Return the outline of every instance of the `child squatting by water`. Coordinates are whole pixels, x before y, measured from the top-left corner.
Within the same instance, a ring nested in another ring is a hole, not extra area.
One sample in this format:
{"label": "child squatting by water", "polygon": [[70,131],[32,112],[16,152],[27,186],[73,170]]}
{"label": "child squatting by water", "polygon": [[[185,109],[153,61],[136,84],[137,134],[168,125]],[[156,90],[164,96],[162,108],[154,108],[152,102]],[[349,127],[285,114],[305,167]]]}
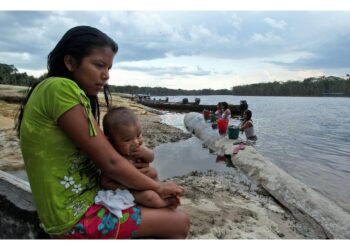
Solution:
{"label": "child squatting by water", "polygon": [[254,128],[252,118],[251,120],[252,114],[253,113],[249,110],[245,110],[243,113],[243,120],[241,124],[240,125],[240,131],[245,133],[247,140],[254,141],[258,140],[257,139]]}

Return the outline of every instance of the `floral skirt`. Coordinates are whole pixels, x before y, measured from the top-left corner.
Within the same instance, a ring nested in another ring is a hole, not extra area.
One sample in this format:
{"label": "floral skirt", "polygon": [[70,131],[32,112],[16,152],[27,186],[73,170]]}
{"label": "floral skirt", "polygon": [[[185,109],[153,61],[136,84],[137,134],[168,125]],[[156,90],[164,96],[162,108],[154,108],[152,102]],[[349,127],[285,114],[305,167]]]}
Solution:
{"label": "floral skirt", "polygon": [[141,222],[141,212],[140,208],[136,206],[126,209],[122,211],[123,215],[120,219],[108,210],[108,209],[101,205],[93,204],[87,211],[78,223],[76,223],[70,231],[57,238],[70,239],[127,239],[136,237],[138,233],[138,229]]}

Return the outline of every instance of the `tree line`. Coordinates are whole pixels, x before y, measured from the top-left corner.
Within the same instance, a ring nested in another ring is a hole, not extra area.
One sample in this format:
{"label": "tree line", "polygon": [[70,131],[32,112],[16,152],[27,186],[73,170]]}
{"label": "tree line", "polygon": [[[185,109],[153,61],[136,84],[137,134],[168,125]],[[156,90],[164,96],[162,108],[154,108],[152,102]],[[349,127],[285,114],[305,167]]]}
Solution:
{"label": "tree line", "polygon": [[331,76],[325,77],[327,76],[315,77],[307,78],[302,81],[293,81],[279,82],[275,81],[273,82],[253,84],[241,86],[236,86],[232,88],[233,95],[261,96],[345,96],[350,97],[350,79],[348,74],[347,79]]}
{"label": "tree line", "polygon": [[[294,81],[278,82],[278,81],[263,83],[258,83],[238,86],[234,86],[230,89],[221,89],[217,90],[209,89],[194,90],[172,89],[161,87],[140,87],[132,85],[120,86],[110,85],[111,92],[134,94],[145,94],[153,96],[164,96],[187,95],[232,95],[255,96],[345,96],[350,97],[350,75],[347,74],[347,79],[333,76],[326,76],[306,78],[302,81]],[[0,84],[4,84],[25,86],[29,86],[46,78],[46,73],[37,78],[26,73],[19,73],[17,68],[13,65],[4,64],[0,63]]]}
{"label": "tree line", "polygon": [[140,87],[132,85],[122,86],[109,85],[111,92],[125,93],[132,94],[139,94],[155,96],[166,96],[187,95],[232,95],[232,91],[227,89],[214,90],[212,89],[191,90],[175,89],[171,89],[160,87]]}
{"label": "tree line", "polygon": [[43,75],[38,78],[35,77],[27,74],[26,72],[22,73],[19,73],[17,68],[13,65],[4,64],[0,63],[0,84],[4,84],[22,86],[30,86],[36,82],[43,80],[46,76],[46,74]]}

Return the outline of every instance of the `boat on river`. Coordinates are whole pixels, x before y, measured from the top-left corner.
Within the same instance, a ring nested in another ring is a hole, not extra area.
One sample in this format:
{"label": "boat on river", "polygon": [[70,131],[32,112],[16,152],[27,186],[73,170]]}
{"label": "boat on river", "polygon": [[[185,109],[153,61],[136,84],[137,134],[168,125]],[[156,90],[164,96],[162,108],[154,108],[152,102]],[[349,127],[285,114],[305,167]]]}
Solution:
{"label": "boat on river", "polygon": [[[195,102],[188,102],[188,98],[184,98],[181,102],[169,102],[168,98],[162,99],[157,99],[153,98],[152,100],[149,96],[138,96],[137,103],[153,108],[157,109],[173,111],[180,112],[203,112],[204,110],[209,111],[215,112],[217,109],[217,105],[210,105],[200,104],[200,98],[195,98]],[[241,116],[244,110],[248,109],[248,105],[245,100],[241,100],[239,105],[228,104],[231,111],[231,117],[237,116]]]}

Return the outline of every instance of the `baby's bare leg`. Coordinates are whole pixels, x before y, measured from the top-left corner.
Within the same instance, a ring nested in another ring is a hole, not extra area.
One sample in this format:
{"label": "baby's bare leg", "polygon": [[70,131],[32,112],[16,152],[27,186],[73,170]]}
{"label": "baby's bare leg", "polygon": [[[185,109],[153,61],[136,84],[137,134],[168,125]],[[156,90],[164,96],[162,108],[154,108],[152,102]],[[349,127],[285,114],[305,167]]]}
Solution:
{"label": "baby's bare leg", "polygon": [[178,199],[175,197],[161,198],[155,191],[151,190],[147,190],[145,191],[132,191],[132,193],[135,199],[135,202],[141,205],[152,208],[172,207],[176,208],[178,204]]}
{"label": "baby's bare leg", "polygon": [[[141,205],[152,208],[164,208],[162,207],[176,208],[179,204],[179,200],[175,197],[173,197],[161,198],[155,191],[151,190],[138,191],[134,190],[129,190],[135,198],[135,202]],[[101,175],[100,180],[100,184],[102,188],[110,190],[123,189],[127,189],[125,186],[111,179],[104,175]]]}

